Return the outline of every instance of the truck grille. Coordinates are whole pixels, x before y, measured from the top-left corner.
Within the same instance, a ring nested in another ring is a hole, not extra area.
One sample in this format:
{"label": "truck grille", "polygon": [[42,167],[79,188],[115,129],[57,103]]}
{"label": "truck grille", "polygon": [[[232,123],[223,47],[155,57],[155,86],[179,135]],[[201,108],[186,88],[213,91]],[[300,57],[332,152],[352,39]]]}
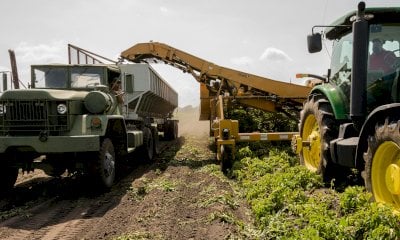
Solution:
{"label": "truck grille", "polygon": [[0,103],[0,132],[4,135],[37,135],[41,132],[46,132],[50,135],[58,135],[62,132],[68,130],[68,114],[60,115],[57,112],[57,105],[61,102],[42,100],[2,100]]}

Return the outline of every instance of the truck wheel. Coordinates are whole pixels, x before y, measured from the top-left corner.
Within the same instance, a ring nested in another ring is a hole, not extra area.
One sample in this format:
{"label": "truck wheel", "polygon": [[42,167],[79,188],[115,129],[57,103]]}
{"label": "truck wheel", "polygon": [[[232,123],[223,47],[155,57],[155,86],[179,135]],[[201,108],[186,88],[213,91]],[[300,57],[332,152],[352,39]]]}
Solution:
{"label": "truck wheel", "polygon": [[156,155],[160,153],[159,137],[157,128],[156,127],[152,127],[151,129],[153,138],[153,142],[154,154],[156,154]]}
{"label": "truck wheel", "polygon": [[364,153],[365,167],[365,171],[363,175],[365,182],[366,189],[372,193],[375,201],[390,204],[399,210],[400,206],[400,129],[400,122],[389,124],[387,120],[384,125],[377,126],[374,136],[368,136],[368,149],[366,153]]}
{"label": "truck wheel", "polygon": [[18,168],[14,167],[6,166],[8,165],[3,165],[0,169],[0,194],[8,191],[12,189],[15,183],[18,176]]}
{"label": "truck wheel", "polygon": [[154,143],[151,130],[149,128],[145,127],[143,130],[143,144],[140,148],[140,156],[143,160],[145,162],[149,162],[153,160],[154,156]]}
{"label": "truck wheel", "polygon": [[174,121],[174,130],[173,128],[174,134],[174,139],[177,139],[178,137],[178,122],[176,121]]}
{"label": "truck wheel", "polygon": [[333,178],[335,172],[338,173],[339,166],[333,163],[331,160],[329,145],[330,141],[338,135],[337,125],[334,118],[333,111],[329,102],[323,95],[312,95],[304,105],[300,115],[300,122],[299,127],[300,131],[300,135],[303,141],[309,141],[308,145],[303,144],[300,154],[300,163],[308,168],[308,169],[321,175],[325,183],[329,183]]}
{"label": "truck wheel", "polygon": [[224,174],[227,174],[230,168],[231,170],[232,166],[233,156],[232,146],[226,145],[221,145],[221,150],[220,148],[221,154],[221,160],[220,164],[221,170]]}
{"label": "truck wheel", "polygon": [[109,188],[113,185],[115,178],[115,152],[114,147],[112,141],[108,138],[107,138],[103,140],[97,159],[95,169],[95,173],[94,173],[97,180],[100,181],[102,187],[105,188]]}

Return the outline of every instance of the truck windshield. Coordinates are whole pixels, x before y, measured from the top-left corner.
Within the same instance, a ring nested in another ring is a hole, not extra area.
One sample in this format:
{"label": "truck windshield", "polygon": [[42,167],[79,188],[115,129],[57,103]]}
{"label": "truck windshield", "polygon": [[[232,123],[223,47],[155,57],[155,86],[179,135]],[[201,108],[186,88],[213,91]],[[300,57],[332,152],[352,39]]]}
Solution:
{"label": "truck windshield", "polygon": [[32,70],[32,85],[36,88],[50,88],[54,89],[77,88],[91,88],[104,82],[103,78],[104,78],[103,68],[99,67],[85,67],[81,66],[77,67],[65,67],[43,66],[35,66]]}
{"label": "truck windshield", "polygon": [[36,67],[32,69],[32,85],[38,88],[66,88],[68,84],[68,73],[66,68],[64,68]]}
{"label": "truck windshield", "polygon": [[102,68],[94,67],[73,67],[71,70],[71,88],[82,88],[93,87],[97,85],[101,84],[103,76],[103,70]]}

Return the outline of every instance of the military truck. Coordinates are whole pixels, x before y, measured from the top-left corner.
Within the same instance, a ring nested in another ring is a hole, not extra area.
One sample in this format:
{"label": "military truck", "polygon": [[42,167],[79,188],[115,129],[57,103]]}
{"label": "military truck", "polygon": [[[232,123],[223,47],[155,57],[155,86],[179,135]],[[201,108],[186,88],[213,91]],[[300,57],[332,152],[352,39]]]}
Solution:
{"label": "military truck", "polygon": [[[326,39],[334,41],[331,62],[331,67],[326,77],[319,77],[324,83],[316,86],[312,89],[301,113],[299,126],[300,134],[294,140],[295,149],[300,155],[301,163],[311,170],[321,174],[325,181],[329,182],[333,179],[345,179],[349,169],[356,170],[364,179],[366,188],[371,191],[376,201],[390,204],[399,210],[400,206],[400,106],[400,8],[366,8],[365,2],[360,2],[357,11],[353,11],[345,15],[326,28],[324,35]],[[308,48],[310,53],[321,51],[322,46],[321,33],[314,33],[308,36]],[[382,58],[380,62],[376,61],[378,57]]]}
{"label": "military truck", "polygon": [[28,89],[5,90],[0,97],[0,191],[10,190],[15,183],[19,169],[29,172],[35,169],[41,169],[50,176],[59,176],[64,173],[82,173],[89,176],[96,186],[103,188],[110,188],[115,180],[116,168],[122,159],[150,161],[159,150],[159,134],[170,140],[176,138],[178,134],[177,120],[172,119],[173,113],[178,104],[178,94],[156,72],[149,64],[54,64],[50,65],[31,65],[31,81]]}

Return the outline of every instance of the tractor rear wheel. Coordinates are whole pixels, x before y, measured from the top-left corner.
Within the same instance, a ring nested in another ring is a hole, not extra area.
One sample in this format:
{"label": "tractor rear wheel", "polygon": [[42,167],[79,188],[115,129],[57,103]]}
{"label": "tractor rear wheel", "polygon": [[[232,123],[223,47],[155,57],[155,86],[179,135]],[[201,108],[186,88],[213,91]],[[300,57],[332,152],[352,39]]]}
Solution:
{"label": "tractor rear wheel", "polygon": [[330,141],[338,136],[338,125],[334,117],[332,108],[328,100],[323,95],[316,95],[310,96],[309,100],[304,104],[303,109],[300,114],[300,125],[299,123],[300,135],[303,142],[307,140],[307,144],[304,143],[300,153],[300,163],[312,171],[321,175],[325,183],[329,183],[335,176],[335,172],[338,173],[339,166],[333,163],[331,159],[329,145]]}
{"label": "tractor rear wheel", "polygon": [[377,125],[374,136],[369,136],[368,141],[368,151],[364,154],[365,166],[365,171],[363,175],[365,182],[366,189],[372,193],[375,201],[389,204],[400,210],[400,131],[400,121],[389,124],[387,120],[383,125]]}

